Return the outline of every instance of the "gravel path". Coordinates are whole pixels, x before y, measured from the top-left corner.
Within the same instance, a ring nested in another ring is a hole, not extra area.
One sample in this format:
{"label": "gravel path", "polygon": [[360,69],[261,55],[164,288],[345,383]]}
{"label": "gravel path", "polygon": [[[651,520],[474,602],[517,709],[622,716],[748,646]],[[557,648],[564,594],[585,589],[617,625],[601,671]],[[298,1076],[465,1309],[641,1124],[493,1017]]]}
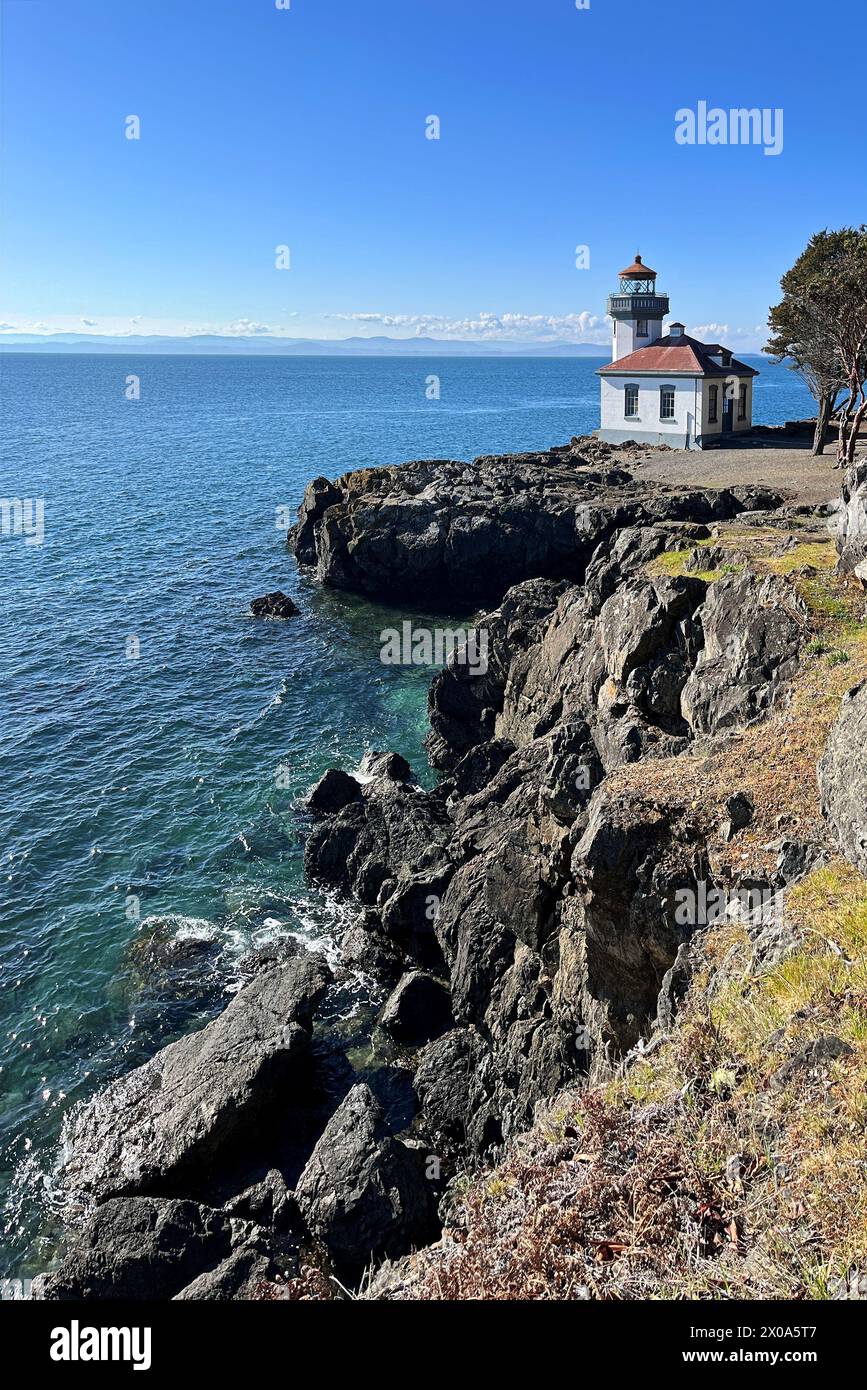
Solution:
{"label": "gravel path", "polygon": [[[793,499],[802,504],[816,505],[837,497],[841,487],[841,471],[834,468],[835,451],[833,444],[827,445],[825,454],[816,458],[811,454],[808,441],[788,440],[781,442],[753,437],[748,441],[730,448],[701,451],[670,450],[649,452],[625,465],[636,477],[676,485],[690,484],[723,487],[746,483],[760,483],[792,495]],[[867,450],[867,443],[861,441],[858,452],[863,456]]]}

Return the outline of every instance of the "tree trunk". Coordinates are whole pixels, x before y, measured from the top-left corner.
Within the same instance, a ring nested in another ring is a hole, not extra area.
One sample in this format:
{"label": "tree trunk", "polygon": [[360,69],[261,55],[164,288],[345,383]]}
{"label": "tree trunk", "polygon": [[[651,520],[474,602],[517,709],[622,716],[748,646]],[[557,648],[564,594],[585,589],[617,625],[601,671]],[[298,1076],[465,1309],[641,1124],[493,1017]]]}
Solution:
{"label": "tree trunk", "polygon": [[851,422],[846,452],[846,462],[849,467],[854,463],[857,440],[861,424],[867,414],[867,398],[864,398],[864,393],[862,387],[862,400]]}
{"label": "tree trunk", "polygon": [[839,414],[838,437],[837,442],[835,467],[846,467],[849,455],[850,433],[849,428],[854,408],[855,392],[850,388],[849,396],[841,407]]}
{"label": "tree trunk", "polygon": [[820,455],[824,453],[825,436],[836,399],[837,391],[824,391],[820,396],[817,403],[817,419],[812,448],[812,455]]}

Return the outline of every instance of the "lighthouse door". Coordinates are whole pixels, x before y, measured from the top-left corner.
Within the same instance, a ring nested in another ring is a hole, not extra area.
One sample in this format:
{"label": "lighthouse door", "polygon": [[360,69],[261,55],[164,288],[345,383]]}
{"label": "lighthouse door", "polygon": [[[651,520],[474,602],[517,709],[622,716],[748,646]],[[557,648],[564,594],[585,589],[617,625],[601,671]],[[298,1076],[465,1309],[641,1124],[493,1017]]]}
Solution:
{"label": "lighthouse door", "polygon": [[722,429],[723,432],[731,432],[733,425],[733,401],[725,393],[723,406]]}

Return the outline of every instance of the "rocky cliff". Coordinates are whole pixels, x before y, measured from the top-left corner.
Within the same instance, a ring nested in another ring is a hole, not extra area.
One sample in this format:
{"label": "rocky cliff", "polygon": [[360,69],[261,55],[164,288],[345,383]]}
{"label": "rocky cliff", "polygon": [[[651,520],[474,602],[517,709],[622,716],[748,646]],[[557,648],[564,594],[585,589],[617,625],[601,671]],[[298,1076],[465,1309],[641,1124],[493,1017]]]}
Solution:
{"label": "rocky cliff", "polygon": [[[151,1276],[162,1297],[327,1296],[329,1270],[354,1280],[368,1264],[434,1240],[460,1168],[484,1163],[521,1134],[560,1091],[585,1093],[674,1023],[708,931],[734,921],[751,923],[772,954],[784,929],[773,907],[788,887],[838,851],[864,852],[839,828],[853,806],[841,752],[860,739],[861,714],[850,714],[823,762],[823,817],[813,774],[855,658],[834,644],[846,624],[861,630],[831,571],[836,558],[821,515],[804,515],[761,488],[720,492],[640,486],[628,472],[629,453],[582,442],[544,454],[368,470],[310,484],[290,539],[298,560],[326,584],[448,608],[485,606],[472,623],[487,635],[484,664],[453,658],[431,683],[429,755],[441,778],[425,791],[401,757],[373,756],[360,779],[333,769],[311,793],[307,873],[355,902],[359,917],[343,942],[343,966],[372,978],[383,1002],[374,1039],[413,1082],[413,1124],[394,1133],[366,1084],[345,1087],[326,1110],[309,1031],[328,973],[315,957],[268,965],[208,1028],[166,1049],[69,1119],[66,1183],[87,1222],[65,1261],[43,1284],[44,1297],[133,1295]],[[167,1276],[161,1251],[173,1242],[189,1254]]]}
{"label": "rocky cliff", "polygon": [[319,477],[308,485],[290,541],[300,564],[313,568],[321,583],[392,601],[397,596],[450,610],[499,601],[509,587],[525,579],[550,577],[581,580],[591,555],[625,528],[681,519],[700,523],[732,517],[740,511],[774,506],[779,500],[765,489],[681,490],[636,484],[624,466],[633,452],[627,445],[616,450],[591,438],[543,453],[479,458],[471,464],[449,461],[425,461],[348,473],[334,482]]}
{"label": "rocky cliff", "polygon": [[837,546],[840,557],[840,566],[843,571],[851,574],[861,583],[862,587],[867,587],[867,460],[860,456],[845,472],[838,514]]}

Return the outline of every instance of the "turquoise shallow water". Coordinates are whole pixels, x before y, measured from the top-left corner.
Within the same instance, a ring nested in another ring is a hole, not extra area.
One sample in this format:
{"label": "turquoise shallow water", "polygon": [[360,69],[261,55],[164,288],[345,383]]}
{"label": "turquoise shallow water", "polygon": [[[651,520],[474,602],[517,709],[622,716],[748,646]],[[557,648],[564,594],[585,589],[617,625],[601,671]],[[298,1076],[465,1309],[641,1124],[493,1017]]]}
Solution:
{"label": "turquoise shallow water", "polygon": [[[310,477],[417,457],[456,457],[548,446],[595,427],[598,396],[595,361],[576,359],[229,358],[5,355],[0,361],[4,422],[0,496],[45,499],[45,542],[27,547],[21,537],[0,537],[0,831],[0,1278],[42,1263],[51,1169],[63,1112],[110,1075],[135,1063],[214,1006],[214,1000],[144,1001],[123,986],[123,952],[149,918],[170,917],[172,931],[215,935],[230,962],[245,944],[287,930],[330,944],[347,910],[307,890],[302,879],[300,799],[327,765],[354,766],[368,747],[397,748],[421,770],[429,671],[381,665],[378,632],[404,615],[317,588],[298,576],[277,523],[277,508],[295,509]],[[763,364],[756,393],[756,420],[772,423],[809,412],[809,397],[790,372]],[[253,621],[246,614],[249,598],[279,586],[295,596],[302,615],[288,623]],[[124,398],[129,374],[141,377],[141,400]],[[441,400],[427,401],[424,381],[440,376]],[[138,659],[127,656],[130,637],[139,641]]]}

